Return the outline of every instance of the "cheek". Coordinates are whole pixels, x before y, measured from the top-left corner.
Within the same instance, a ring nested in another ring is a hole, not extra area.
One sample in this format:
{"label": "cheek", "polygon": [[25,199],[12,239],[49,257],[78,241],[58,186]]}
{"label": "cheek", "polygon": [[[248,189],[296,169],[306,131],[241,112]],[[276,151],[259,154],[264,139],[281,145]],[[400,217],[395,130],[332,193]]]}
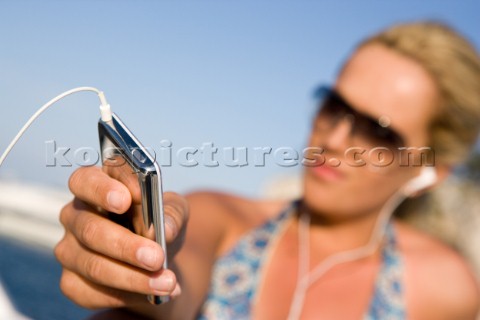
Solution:
{"label": "cheek", "polygon": [[311,147],[316,146],[318,146],[319,142],[319,141],[316,140],[320,140],[312,133],[311,133],[308,139],[308,141],[307,146]]}
{"label": "cheek", "polygon": [[326,130],[321,130],[317,127],[315,123],[314,122],[311,126],[310,130],[310,134],[308,138],[308,146],[316,147],[320,146],[324,144],[328,133],[324,131]]}
{"label": "cheek", "polygon": [[404,176],[400,171],[402,170],[393,170],[386,174],[385,172],[381,173],[372,172],[371,170],[367,169],[358,175],[356,180],[352,184],[352,189],[356,190],[353,195],[358,201],[363,211],[371,211],[380,210],[384,204],[404,183]]}
{"label": "cheek", "polygon": [[388,174],[373,172],[365,167],[360,168],[352,168],[347,179],[337,183],[329,183],[320,181],[306,171],[304,178],[304,199],[308,206],[327,216],[338,217],[352,217],[371,213],[380,210],[385,203],[407,180],[405,177],[409,175],[404,172],[405,170],[398,168],[389,172]]}

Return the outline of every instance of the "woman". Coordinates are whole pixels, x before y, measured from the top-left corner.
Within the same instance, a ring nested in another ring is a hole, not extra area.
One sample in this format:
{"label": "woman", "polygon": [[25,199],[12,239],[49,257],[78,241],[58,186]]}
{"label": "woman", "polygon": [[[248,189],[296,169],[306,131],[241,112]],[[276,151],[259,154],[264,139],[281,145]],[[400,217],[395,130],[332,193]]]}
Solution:
{"label": "woman", "polygon": [[[62,210],[60,217],[67,233],[54,252],[64,268],[61,281],[62,291],[75,302],[88,308],[126,307],[140,314],[161,319],[227,318],[284,319],[353,319],[366,318],[389,319],[474,319],[479,307],[479,293],[476,282],[465,261],[445,245],[397,221],[390,221],[380,243],[360,258],[329,266],[323,264],[333,255],[364,246],[371,238],[378,221],[389,212],[391,202],[410,182],[421,174],[425,163],[405,165],[403,147],[414,147],[408,151],[419,158],[423,147],[431,147],[435,160],[435,183],[445,178],[452,166],[463,159],[476,138],[480,121],[480,58],[465,40],[447,27],[433,23],[414,23],[393,27],[361,43],[340,71],[333,90],[322,90],[324,100],[313,125],[308,146],[323,148],[323,153],[310,155],[315,165],[305,166],[303,197],[293,204],[270,201],[256,201],[218,193],[194,193],[185,198],[171,193],[165,194],[168,250],[172,270],[162,270],[163,252],[155,243],[132,233],[105,218],[100,209],[122,214],[140,202],[137,194],[122,177],[110,177],[98,168],[82,168],[72,175],[69,185],[76,198]],[[156,307],[147,304],[144,294],[172,295],[172,302]],[[391,157],[391,161],[372,164],[364,156],[375,147]],[[429,182],[410,192],[410,196],[422,192],[433,183]],[[353,163],[344,156],[357,150]]]}

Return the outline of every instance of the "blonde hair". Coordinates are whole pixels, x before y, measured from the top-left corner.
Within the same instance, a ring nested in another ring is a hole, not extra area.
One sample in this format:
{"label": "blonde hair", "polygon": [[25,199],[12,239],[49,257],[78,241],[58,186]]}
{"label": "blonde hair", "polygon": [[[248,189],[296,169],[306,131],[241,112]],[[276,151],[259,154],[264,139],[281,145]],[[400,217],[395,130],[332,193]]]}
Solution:
{"label": "blonde hair", "polygon": [[437,85],[440,101],[437,112],[430,124],[430,144],[435,154],[435,160],[443,164],[452,165],[457,164],[465,159],[476,140],[480,129],[480,57],[472,45],[463,37],[451,28],[439,22],[416,22],[396,25],[363,41],[359,47],[363,47],[371,44],[381,44],[418,62],[431,76]]}

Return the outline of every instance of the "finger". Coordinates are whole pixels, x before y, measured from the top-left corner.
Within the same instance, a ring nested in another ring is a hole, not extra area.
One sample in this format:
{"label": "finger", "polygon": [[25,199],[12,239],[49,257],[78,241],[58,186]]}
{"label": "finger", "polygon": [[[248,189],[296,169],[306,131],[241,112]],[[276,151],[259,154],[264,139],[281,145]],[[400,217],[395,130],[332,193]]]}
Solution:
{"label": "finger", "polygon": [[124,308],[120,309],[116,308],[118,309],[109,309],[96,312],[87,318],[86,320],[109,320],[113,319],[118,320],[148,320],[152,318],[148,317],[144,317],[138,313],[136,313],[130,310]]}
{"label": "finger", "polygon": [[96,284],[78,275],[67,269],[64,269],[60,281],[60,288],[63,294],[76,303],[86,308],[93,309],[112,307],[124,307],[130,305],[145,303],[145,296],[138,294],[119,290]]}
{"label": "finger", "polygon": [[97,167],[82,167],[74,172],[69,179],[69,188],[74,195],[80,199],[94,206],[98,206],[110,212],[121,213],[127,211],[131,204],[131,195],[128,188],[120,182],[110,177]]}
{"label": "finger", "polygon": [[117,161],[113,161],[118,164],[112,165],[105,164],[102,169],[107,175],[120,182],[127,187],[130,192],[132,196],[133,203],[137,204],[141,204],[141,192],[137,172],[130,166],[126,160],[120,157]]}
{"label": "finger", "polygon": [[74,203],[66,206],[62,211],[60,215],[60,220],[68,232],[72,234],[81,244],[90,250],[120,261],[151,271],[155,271],[160,269],[164,260],[164,255],[163,250],[160,245],[153,241],[133,233],[129,230],[111,221],[105,217],[94,213],[86,206],[82,206],[82,201],[77,204]]}
{"label": "finger", "polygon": [[[120,290],[104,286],[94,283],[67,269],[63,269],[60,281],[60,288],[63,294],[76,303],[83,307],[91,309],[108,308],[116,308],[146,304],[147,302],[145,295]],[[180,293],[179,286],[177,286],[170,298],[176,298]]]}
{"label": "finger", "polygon": [[176,237],[184,237],[186,227],[188,219],[189,213],[189,209],[187,200],[183,197],[176,193],[170,192],[166,192],[163,197],[164,201],[164,213],[166,240],[168,242],[173,242],[173,240],[178,240],[175,242],[180,242],[183,240]]}
{"label": "finger", "polygon": [[64,267],[80,275],[86,279],[95,283],[106,286],[126,291],[147,294],[153,294],[162,296],[171,294],[175,288],[176,282],[176,278],[173,272],[165,269],[152,273],[142,270],[93,252],[82,246],[71,234],[67,233],[65,237],[55,250],[55,254]]}

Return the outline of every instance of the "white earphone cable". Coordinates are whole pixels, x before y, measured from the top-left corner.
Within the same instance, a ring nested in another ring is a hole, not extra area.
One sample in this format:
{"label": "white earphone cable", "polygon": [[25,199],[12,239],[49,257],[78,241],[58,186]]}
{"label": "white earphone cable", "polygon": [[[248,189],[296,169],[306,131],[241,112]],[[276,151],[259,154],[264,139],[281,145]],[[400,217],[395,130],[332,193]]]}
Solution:
{"label": "white earphone cable", "polygon": [[107,101],[103,92],[95,88],[91,87],[78,87],[67,91],[57,96],[49,101],[45,104],[36,112],[30,118],[21,129],[8,146],[0,158],[0,168],[1,166],[12,149],[21,137],[34,121],[46,110],[51,106],[57,102],[65,97],[78,92],[85,91],[89,91],[97,93],[101,103],[100,109],[102,117],[102,120],[107,121],[111,118],[111,112],[110,107]]}
{"label": "white earphone cable", "polygon": [[310,218],[308,214],[301,214],[299,218],[299,270],[297,283],[287,319],[290,320],[296,320],[300,319],[307,292],[310,286],[325,274],[330,269],[339,264],[353,261],[370,256],[379,248],[385,233],[387,224],[393,212],[397,207],[408,195],[403,188],[390,197],[381,210],[375,224],[374,229],[368,243],[363,246],[331,255],[321,262],[310,272],[308,270],[310,262],[309,235],[309,226]]}

